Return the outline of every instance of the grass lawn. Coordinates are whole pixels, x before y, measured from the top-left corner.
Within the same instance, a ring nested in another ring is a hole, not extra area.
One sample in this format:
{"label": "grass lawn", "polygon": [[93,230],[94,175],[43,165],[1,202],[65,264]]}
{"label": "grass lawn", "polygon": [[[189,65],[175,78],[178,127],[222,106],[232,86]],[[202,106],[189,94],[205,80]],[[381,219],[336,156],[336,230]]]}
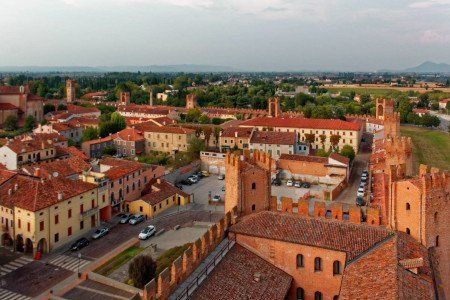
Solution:
{"label": "grass lawn", "polygon": [[144,248],[134,246],[127,249],[122,252],[94,271],[94,272],[104,276],[108,276],[114,272],[117,269],[126,263],[131,259],[139,254]]}
{"label": "grass lawn", "polygon": [[411,137],[413,145],[413,162],[415,175],[417,173],[419,164],[424,164],[431,166],[437,167],[444,170],[450,170],[450,135],[439,131],[434,131],[421,128],[409,127],[405,127],[401,126],[401,135],[404,136]]}
{"label": "grass lawn", "polygon": [[380,96],[380,97],[394,94],[399,94],[402,92],[391,88],[375,88],[355,87],[351,87],[345,88],[341,87],[338,87],[334,88],[326,88],[331,92],[338,92],[349,93],[354,90],[356,94],[369,94],[373,95]]}

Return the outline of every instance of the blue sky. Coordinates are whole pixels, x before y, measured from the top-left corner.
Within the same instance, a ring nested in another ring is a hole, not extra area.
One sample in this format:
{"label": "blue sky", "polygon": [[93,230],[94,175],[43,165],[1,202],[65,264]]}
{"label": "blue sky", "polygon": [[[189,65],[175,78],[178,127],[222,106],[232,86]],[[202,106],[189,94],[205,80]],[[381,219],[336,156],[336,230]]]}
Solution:
{"label": "blue sky", "polygon": [[0,12],[0,65],[67,66],[100,66],[168,64],[203,64],[229,66],[244,70],[357,70],[400,69],[417,65],[427,60],[450,63],[450,0],[371,0],[318,0],[314,1],[278,0],[3,0]]}

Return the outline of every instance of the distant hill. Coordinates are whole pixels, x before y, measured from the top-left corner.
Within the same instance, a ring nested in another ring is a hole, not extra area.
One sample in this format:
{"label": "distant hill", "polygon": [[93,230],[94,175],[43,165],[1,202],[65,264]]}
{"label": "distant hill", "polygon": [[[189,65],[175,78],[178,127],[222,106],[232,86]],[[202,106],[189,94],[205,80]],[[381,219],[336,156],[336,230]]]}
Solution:
{"label": "distant hill", "polygon": [[144,72],[167,73],[183,72],[187,73],[192,72],[192,73],[213,72],[236,72],[240,70],[230,67],[220,66],[185,64],[179,65],[161,65],[139,66],[100,66],[96,67],[76,66],[57,66],[53,67],[45,66],[0,66],[0,72],[94,72],[98,73],[109,72]]}
{"label": "distant hill", "polygon": [[404,72],[425,73],[450,73],[450,64],[442,63],[436,63],[428,61],[425,62],[415,67],[405,69]]}

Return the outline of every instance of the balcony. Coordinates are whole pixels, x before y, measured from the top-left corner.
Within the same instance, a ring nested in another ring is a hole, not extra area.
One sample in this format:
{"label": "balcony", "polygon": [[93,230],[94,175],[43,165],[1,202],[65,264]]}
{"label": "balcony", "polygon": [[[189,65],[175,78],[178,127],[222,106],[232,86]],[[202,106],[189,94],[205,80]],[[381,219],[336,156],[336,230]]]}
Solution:
{"label": "balcony", "polygon": [[86,218],[96,214],[97,213],[99,209],[98,206],[95,207],[89,210],[85,211],[81,213],[80,214],[80,220],[82,220]]}

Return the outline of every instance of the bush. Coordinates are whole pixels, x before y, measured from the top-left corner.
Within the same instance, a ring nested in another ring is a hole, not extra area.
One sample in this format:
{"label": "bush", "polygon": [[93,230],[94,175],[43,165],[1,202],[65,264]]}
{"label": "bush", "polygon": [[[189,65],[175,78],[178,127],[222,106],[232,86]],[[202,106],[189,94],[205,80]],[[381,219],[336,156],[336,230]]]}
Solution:
{"label": "bush", "polygon": [[112,156],[116,154],[117,152],[116,148],[113,146],[107,146],[102,150],[102,154],[104,155],[108,155]]}
{"label": "bush", "polygon": [[18,129],[18,123],[19,121],[17,117],[12,115],[9,115],[4,122],[3,127],[6,131],[13,131]]}
{"label": "bush", "polygon": [[129,272],[129,277],[132,281],[134,283],[135,287],[142,288],[150,281],[155,277],[156,267],[156,263],[151,256],[147,255],[140,255],[133,260],[129,265],[128,274]]}
{"label": "bush", "polygon": [[326,150],[322,149],[319,149],[316,154],[317,156],[324,157],[328,157],[329,155],[329,154]]}
{"label": "bush", "polygon": [[346,157],[350,159],[352,162],[355,157],[355,152],[353,148],[349,145],[344,145],[340,153],[341,155]]}

